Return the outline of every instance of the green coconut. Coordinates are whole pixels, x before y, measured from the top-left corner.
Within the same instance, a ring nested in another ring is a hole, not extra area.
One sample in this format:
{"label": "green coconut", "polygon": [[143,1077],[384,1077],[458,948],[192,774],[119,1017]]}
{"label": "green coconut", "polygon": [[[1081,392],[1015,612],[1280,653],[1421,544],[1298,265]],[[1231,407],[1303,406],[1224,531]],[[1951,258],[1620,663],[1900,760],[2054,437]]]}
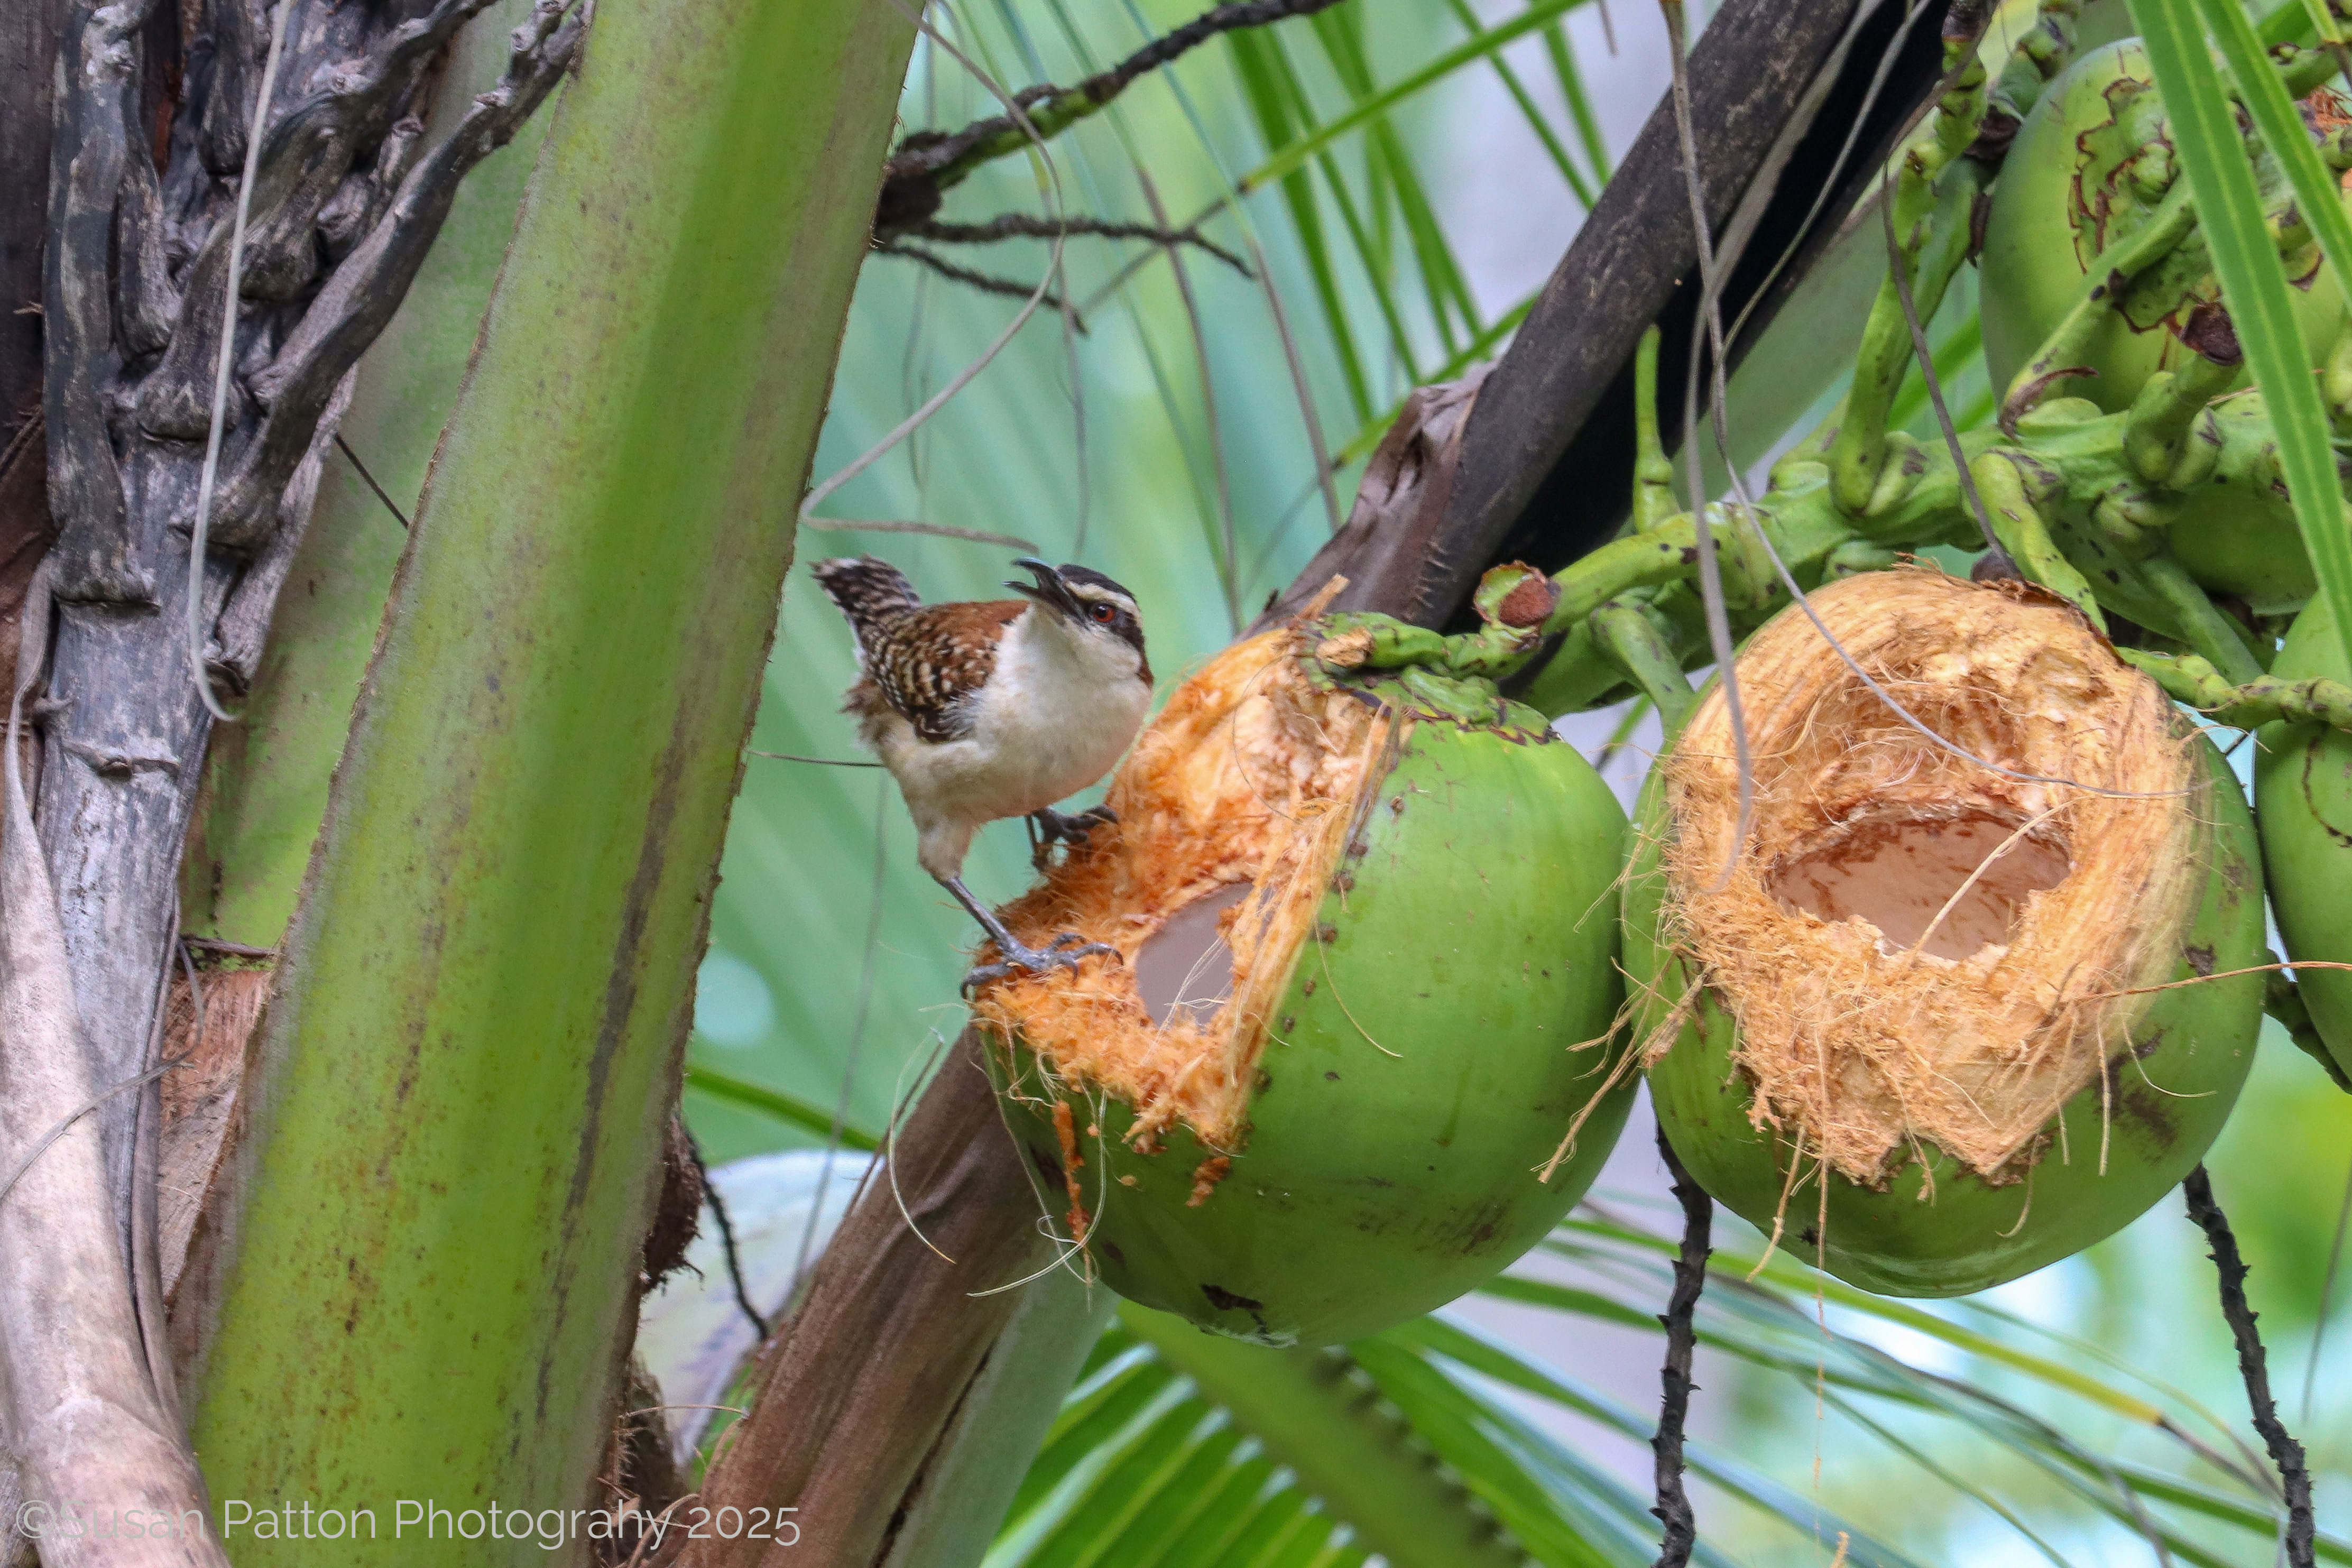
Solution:
{"label": "green coconut", "polygon": [[[2213,475],[2179,499],[2166,524],[2167,547],[2190,576],[2217,596],[2240,601],[2260,616],[2292,615],[2312,598],[2317,584],[2277,458],[2276,441],[2261,398],[2251,391],[2239,391],[2218,399],[2200,418],[2200,438],[2210,440],[2221,452]],[[2162,625],[2172,616],[2160,609],[2142,624]]]}
{"label": "green coconut", "polygon": [[[2352,734],[2315,723],[2268,726],[2260,736],[2255,769],[2255,796],[2273,910],[2287,955],[2299,963],[2352,963]],[[2326,601],[2315,601],[2296,618],[2273,670],[2288,681],[2321,678],[2352,681]],[[2313,968],[2297,971],[2296,984],[2314,1024],[2338,1066],[2352,1073],[2352,972]]]}
{"label": "green coconut", "polygon": [[1176,691],[1114,779],[1107,801],[1118,816],[1003,915],[1024,941],[1073,931],[1123,958],[988,984],[973,1001],[1009,1126],[1025,1149],[1046,1207],[1118,1293],[1227,1335],[1279,1344],[1329,1344],[1374,1332],[1454,1299],[1491,1277],[1548,1233],[1591,1181],[1624,1120],[1631,1086],[1606,1042],[1622,999],[1615,920],[1625,816],[1591,768],[1535,715],[1472,685],[1426,678],[1342,688],[1315,661],[1313,637],[1287,628],[1230,648]]}
{"label": "green coconut", "polygon": [[1659,1118],[1680,1159],[1716,1199],[1843,1279],[1887,1295],[1948,1296],[1990,1288],[2063,1258],[2119,1229],[2165,1194],[2200,1161],[2223,1125],[2249,1069],[2260,1020],[2261,974],[2224,975],[2261,962],[2264,911],[2251,817],[2221,759],[2147,678],[2123,665],[2074,610],[2021,584],[1978,586],[1927,570],[1873,573],[1823,586],[1811,605],[1848,652],[1926,726],[1970,755],[1947,751],[1886,708],[1799,613],[1786,612],[1754,637],[1738,666],[1754,763],[1755,807],[1743,839],[1735,754],[1720,692],[1704,698],[1645,791],[1625,900],[1625,962]]}
{"label": "green coconut", "polygon": [[[1982,333],[1987,363],[1995,388],[2007,388],[2064,317],[2101,254],[2145,226],[2174,188],[2179,172],[2162,107],[2142,44],[2128,37],[2085,54],[2052,83],[2026,118],[2001,166],[1988,216],[1979,261]],[[2151,374],[2180,365],[2194,352],[2180,340],[2197,311],[2221,298],[2204,241],[2194,236],[2131,282],[2119,304],[2065,367],[2083,366],[2096,374],[2066,387],[2112,413],[2126,409]],[[2344,326],[2344,298],[2307,235],[2280,258],[2294,289],[2294,308],[2317,367]],[[2292,199],[2286,177],[2272,155],[2249,138],[2257,176],[2269,207],[2282,210]],[[2323,120],[2344,118],[2339,100],[2323,91],[2305,100]]]}

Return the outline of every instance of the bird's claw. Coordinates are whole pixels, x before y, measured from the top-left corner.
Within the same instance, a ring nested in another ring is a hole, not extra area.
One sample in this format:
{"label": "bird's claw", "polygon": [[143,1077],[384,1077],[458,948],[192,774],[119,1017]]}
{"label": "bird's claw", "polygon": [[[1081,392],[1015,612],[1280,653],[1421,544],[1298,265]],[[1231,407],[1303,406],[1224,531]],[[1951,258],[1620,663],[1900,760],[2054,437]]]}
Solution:
{"label": "bird's claw", "polygon": [[1049,806],[1031,814],[1028,819],[1032,830],[1033,863],[1039,871],[1045,871],[1051,847],[1057,841],[1077,846],[1085,844],[1094,827],[1118,823],[1117,816],[1108,805],[1099,805],[1084,812],[1066,815]]}
{"label": "bird's claw", "polygon": [[1117,824],[1118,820],[1116,813],[1106,805],[1099,805],[1086,811],[1075,814],[1065,814],[1048,806],[1034,814],[1043,835],[1050,838],[1083,841],[1095,826]]}
{"label": "bird's claw", "polygon": [[1041,950],[1016,943],[999,961],[971,968],[962,982],[961,990],[968,995],[981,986],[1021,971],[1039,975],[1056,968],[1074,968],[1087,956],[1102,955],[1119,960],[1118,951],[1108,943],[1086,942],[1078,933],[1060,933]]}

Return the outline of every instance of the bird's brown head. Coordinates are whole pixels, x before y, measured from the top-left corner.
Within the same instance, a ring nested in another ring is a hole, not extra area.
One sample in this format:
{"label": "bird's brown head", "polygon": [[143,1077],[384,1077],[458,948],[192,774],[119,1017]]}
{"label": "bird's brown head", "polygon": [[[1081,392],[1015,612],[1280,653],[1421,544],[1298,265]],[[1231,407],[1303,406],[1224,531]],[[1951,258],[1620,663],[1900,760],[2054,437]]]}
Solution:
{"label": "bird's brown head", "polygon": [[1103,574],[1072,563],[1056,567],[1036,557],[1023,557],[1014,563],[1031,572],[1034,583],[1009,581],[1005,584],[1070,625],[1080,636],[1112,637],[1133,648],[1147,683],[1151,680],[1136,599],[1127,588]]}

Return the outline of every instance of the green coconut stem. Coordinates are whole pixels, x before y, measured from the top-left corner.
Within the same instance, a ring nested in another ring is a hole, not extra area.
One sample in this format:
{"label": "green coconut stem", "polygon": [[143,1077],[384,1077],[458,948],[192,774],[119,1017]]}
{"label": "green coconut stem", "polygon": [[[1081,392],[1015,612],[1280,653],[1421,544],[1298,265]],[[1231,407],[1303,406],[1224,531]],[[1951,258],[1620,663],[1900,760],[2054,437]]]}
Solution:
{"label": "green coconut stem", "polygon": [[1588,710],[1610,700],[1624,688],[1622,675],[1601,652],[1590,619],[1572,621],[1556,644],[1550,658],[1524,689],[1520,700],[1549,718]]}
{"label": "green coconut stem", "polygon": [[2011,51],[1989,95],[1988,129],[1991,131],[1996,115],[2007,122],[2001,128],[2011,136],[2037,102],[2042,90],[2074,58],[2082,0],[2042,0],[2034,25],[2029,28]]}
{"label": "green coconut stem", "polygon": [[[2157,521],[2147,495],[2146,472],[2174,431],[2180,432],[2161,483],[2172,495],[2192,494],[2210,485],[2259,483],[2275,436],[2263,417],[2199,423],[2206,396],[2227,371],[2225,355],[2187,364],[2126,414],[2084,414],[2080,405],[2042,415],[2011,441],[1989,429],[1963,433],[1959,447],[2003,546],[2025,574],[2105,623],[2091,581],[2061,546],[2053,522],[2087,514],[2110,533],[2141,535]],[[1751,529],[1710,508],[1706,518],[1723,554],[1735,630],[1752,627],[1787,601],[1784,588],[1763,547],[1768,542],[1798,585],[1808,590],[1832,576],[1885,565],[1896,553],[1937,544],[1973,544],[1979,536],[1948,449],[1914,447],[1885,470],[1867,514],[1854,516],[1839,506],[1825,458],[1832,426],[1826,425],[1774,467],[1774,488],[1757,500]],[[1588,708],[1624,684],[1624,676],[1589,619],[1602,605],[1643,590],[1662,613],[1667,603],[1655,593],[1696,579],[1697,521],[1684,512],[1656,519],[1576,561],[1550,580],[1559,597],[1540,633],[1562,641],[1527,692],[1529,702],[1550,715]],[[2132,568],[2147,592],[2175,601],[2203,667],[2169,672],[2202,694],[2202,703],[2313,700],[2261,682],[2262,652],[2209,600],[2168,556],[2151,571],[2144,561]],[[2352,336],[2329,369],[2331,401],[2352,408]],[[1496,646],[1479,672],[1498,678],[1526,655]],[[2242,393],[2248,413],[2262,410],[2260,392]]]}
{"label": "green coconut stem", "polygon": [[2006,453],[1993,451],[1979,458],[1970,466],[1973,478],[1990,515],[1995,533],[2011,558],[2035,582],[2075,604],[2098,626],[2105,629],[2105,620],[2087,581],[2058,548],[2016,462]]}
{"label": "green coconut stem", "polygon": [[2205,591],[2168,552],[2159,551],[2135,563],[2136,574],[2176,616],[2184,640],[2224,678],[2241,686],[2263,678],[2266,661],[2252,641],[2252,634],[2241,623],[2220,609]]}
{"label": "green coconut stem", "polygon": [[[2352,1094],[2352,1079],[2337,1062],[2310,1016],[2295,980],[2286,973],[2274,971],[2266,977],[2263,1012],[2285,1029],[2293,1042],[2319,1064],[2339,1089]],[[2277,962],[2275,953],[2266,954],[2268,962]]]}
{"label": "green coconut stem", "polygon": [[[2003,547],[2030,579],[2071,600],[2104,626],[2104,616],[2089,582],[2059,545],[2049,521],[2067,509],[2087,510],[2135,476],[2126,454],[2135,416],[2113,415],[2031,429],[2011,445],[1988,430],[1965,435],[1962,447]],[[1755,522],[1801,586],[1811,587],[1832,574],[1883,565],[1892,552],[1976,537],[1948,455],[1930,447],[1897,496],[1868,519],[1853,519],[1838,509],[1819,460],[1781,465],[1779,486],[1758,500]],[[1696,523],[1685,512],[1606,544],[1558,574],[1559,603],[1542,631],[1567,639],[1529,690],[1529,701],[1551,714],[1589,706],[1622,684],[1623,675],[1589,620],[1602,605],[1639,590],[1664,589],[1689,580],[1696,571]],[[2217,660],[2201,647],[2186,660],[2151,654],[2148,667],[2183,700],[2270,717],[2284,712],[2337,724],[2336,698],[2326,686],[2268,681],[2241,632],[2199,589],[2195,599],[2182,597],[2189,619],[2223,657]],[[1783,602],[1767,562],[1751,582],[1743,564],[1760,556],[1756,539],[1735,533],[1729,519],[1711,516],[1726,561],[1737,622],[1749,626]],[[2245,469],[2254,455],[2240,448],[2269,439],[2262,426],[2233,425],[2221,433],[2231,474]],[[2150,574],[2145,561],[2137,567],[2150,592],[2176,595],[2193,584],[2168,556]],[[2210,442],[2191,437],[2187,450],[2203,454],[2197,487],[2221,479]]]}
{"label": "green coconut stem", "polygon": [[2319,41],[2319,47],[2334,59],[2340,73],[2352,79],[2352,48],[2347,48],[2347,41],[2328,0],[2301,0],[2302,6]]}
{"label": "green coconut stem", "polygon": [[[2273,64],[2290,97],[2298,101],[2333,79],[2339,71],[2338,62],[2331,50],[2287,45],[2282,46],[2283,53],[2273,57]],[[2232,99],[2239,96],[2232,83]]]}
{"label": "green coconut stem", "polygon": [[2352,732],[2352,686],[2324,678],[2287,680],[2266,675],[2233,685],[2208,660],[2193,653],[2164,654],[2132,648],[2117,648],[2118,657],[2157,680],[2169,697],[2233,728],[2253,729],[2273,721],[2313,722]]}
{"label": "green coconut stem", "polygon": [[1533,651],[1541,636],[1502,631],[1491,626],[1477,632],[1447,636],[1374,612],[1346,612],[1329,616],[1315,655],[1327,670],[1342,677],[1378,677],[1401,672],[1425,672],[1462,680],[1492,680],[1513,672]]}
{"label": "green coconut stem", "polygon": [[1417,663],[1442,662],[1447,659],[1451,639],[1438,632],[1377,613],[1340,613],[1327,618],[1324,639],[1317,656],[1328,666],[1337,669],[1391,669]]}
{"label": "green coconut stem", "polygon": [[2336,340],[2324,371],[2322,384],[2324,396],[2338,435],[2352,434],[2352,331],[2348,331]]}
{"label": "green coconut stem", "polygon": [[1637,533],[1650,531],[1678,513],[1679,508],[1673,487],[1674,468],[1662,443],[1658,413],[1658,363],[1661,332],[1654,324],[1641,337],[1635,359],[1636,447],[1633,505],[1633,530]]}
{"label": "green coconut stem", "polygon": [[[2000,415],[2001,428],[2014,434],[2018,420],[2048,395],[2054,386],[2079,373],[2088,342],[2105,323],[2109,310],[2119,308],[2132,280],[2182,245],[2196,229],[2198,222],[2188,181],[2177,181],[2147,223],[2109,247],[2089,268],[2066,314],[2012,381],[2004,396]],[[2297,50],[2278,66],[2290,96],[2299,100],[2335,75],[2335,60],[2323,50]],[[2287,200],[2265,213],[2273,247],[2283,252],[2308,242],[2311,234],[2295,204]]]}
{"label": "green coconut stem", "polygon": [[1976,137],[1985,112],[1985,71],[1973,56],[1973,40],[1946,38],[1948,69],[1959,50],[1968,53],[1956,87],[1941,100],[1927,129],[1904,151],[1890,196],[1895,253],[1864,329],[1850,391],[1829,459],[1836,497],[1843,510],[1858,516],[1870,505],[1887,458],[1887,420],[1895,397],[1913,363],[1914,343],[1901,290],[1907,282],[1919,320],[1930,320],[1970,248],[1972,212],[1990,175],[1981,164],[1958,159]]}
{"label": "green coconut stem", "polygon": [[2136,472],[2151,483],[2167,484],[2178,474],[2183,479],[2190,478],[2184,446],[2199,416],[2235,382],[2242,368],[2242,359],[2215,360],[2199,353],[2177,371],[2160,371],[2150,376],[2127,413],[2124,437],[2125,456]]}
{"label": "green coconut stem", "polygon": [[1839,545],[1825,558],[1823,574],[1825,580],[1890,568],[1902,563],[1903,552],[1886,547],[1873,541],[1857,539]]}
{"label": "green coconut stem", "polygon": [[[1500,696],[1493,681],[1480,675],[1455,675],[1430,666],[1409,666],[1394,673],[1387,698],[1412,710],[1448,717],[1465,726],[1476,728],[1513,727],[1513,705]],[[1530,714],[1522,714],[1528,727],[1541,730],[1543,721]]]}
{"label": "green coconut stem", "polygon": [[1120,1322],[1226,1410],[1356,1530],[1360,1540],[1394,1563],[1463,1568],[1523,1568],[1525,1552],[1381,1398],[1378,1389],[1345,1352],[1269,1348],[1213,1336],[1173,1316],[1122,1302]]}
{"label": "green coconut stem", "polygon": [[[1530,693],[1530,700],[1549,712],[1572,711],[1622,683],[1588,622],[1602,605],[1640,589],[1672,586],[1695,578],[1697,522],[1686,511],[1665,520],[1644,533],[1625,535],[1584,556],[1557,574],[1560,601],[1541,629],[1546,637],[1567,637]],[[1926,473],[1870,522],[1866,535],[1839,510],[1825,484],[1769,492],[1753,508],[1754,524],[1801,584],[1818,582],[1834,554],[1860,540],[1924,547],[1974,531],[1948,461],[1931,461]],[[1756,533],[1714,508],[1708,521],[1714,531],[1736,626],[1752,627],[1785,602],[1785,595]],[[1990,433],[1971,433],[1969,443],[1979,446],[1997,438]]]}
{"label": "green coconut stem", "polygon": [[1680,660],[1652,607],[1632,599],[1618,599],[1601,606],[1591,617],[1595,638],[1603,653],[1658,710],[1666,734],[1675,733],[1696,697]]}
{"label": "green coconut stem", "polygon": [[2201,1162],[2182,1184],[2189,1215],[2206,1235],[2217,1269],[2221,1306],[2234,1340],[2256,1430],[2263,1438],[2280,1475],[2286,1508],[2285,1558],[2290,1568],[2315,1568],[2315,1530],[2311,1483],[2303,1446],[2289,1434],[2277,1414],[2267,1376],[2266,1355],[2244,1288],[2248,1272],[2227,1219],[2213,1196],[2208,1173]]}
{"label": "green coconut stem", "polygon": [[[1867,512],[1877,492],[1889,453],[1888,419],[1898,392],[1914,365],[1915,345],[1899,284],[1891,268],[1868,317],[1855,363],[1853,383],[1829,459],[1841,508],[1856,516]],[[1950,282],[1965,262],[1970,244],[1970,215],[1985,186],[1989,171],[1970,161],[1951,171],[1927,220],[1910,240],[1901,240],[1905,279],[1911,283],[1916,310],[1923,322],[1932,319]],[[1897,203],[1898,237],[1904,234]]]}
{"label": "green coconut stem", "polygon": [[2004,395],[2000,414],[2001,428],[2014,435],[2018,420],[2040,403],[2055,384],[2080,374],[2090,339],[2103,326],[2134,279],[2176,249],[2196,228],[2197,217],[2189,183],[2177,180],[2148,221],[2110,246],[2089,268],[2066,313],[2011,384]]}
{"label": "green coconut stem", "polygon": [[[1560,574],[1563,598],[1549,625],[1551,630],[1567,631],[1586,619],[1603,604],[1636,589],[1679,582],[1692,574],[1696,560],[1696,524],[1690,514],[1683,513],[1664,521],[1645,534],[1622,537],[1581,558]],[[1717,528],[1718,542],[1728,530]]]}
{"label": "green coconut stem", "polygon": [[1377,612],[1338,612],[1321,621],[1316,658],[1327,672],[1339,679],[1393,671],[1421,671],[1471,687],[1445,697],[1449,705],[1465,700],[1483,713],[1494,705],[1491,683],[1517,670],[1538,650],[1546,634],[1542,628],[1560,600],[1560,590],[1543,572],[1517,562],[1491,568],[1482,575],[1472,601],[1482,625],[1475,632],[1449,636]]}
{"label": "green coconut stem", "polygon": [[[1785,604],[1785,592],[1763,546],[1766,540],[1801,584],[1818,583],[1834,554],[1858,541],[1883,549],[1921,547],[1976,539],[1976,530],[1948,455],[1928,449],[1916,473],[1886,486],[1867,519],[1858,520],[1841,510],[1828,485],[1818,482],[1821,460],[1784,461],[1775,471],[1783,483],[1761,497],[1752,510],[1752,528],[1717,508],[1708,508],[1708,521],[1723,560],[1726,591],[1738,621],[1753,626]],[[1587,637],[1557,654],[1539,683],[1546,689],[1584,692],[1591,677],[1601,677],[1601,692],[1618,685],[1585,624],[1594,610],[1634,590],[1675,584],[1696,578],[1697,521],[1684,511],[1603,545],[1560,571],[1553,580],[1560,590],[1558,605],[1541,628],[1545,636]],[[2073,437],[2062,466],[2109,470],[2120,438],[2120,421],[2112,431]],[[1964,454],[1979,455],[2000,438],[1995,431],[1971,431],[1962,436]],[[1571,656],[1597,662],[1601,669],[1554,676],[1562,660]]]}

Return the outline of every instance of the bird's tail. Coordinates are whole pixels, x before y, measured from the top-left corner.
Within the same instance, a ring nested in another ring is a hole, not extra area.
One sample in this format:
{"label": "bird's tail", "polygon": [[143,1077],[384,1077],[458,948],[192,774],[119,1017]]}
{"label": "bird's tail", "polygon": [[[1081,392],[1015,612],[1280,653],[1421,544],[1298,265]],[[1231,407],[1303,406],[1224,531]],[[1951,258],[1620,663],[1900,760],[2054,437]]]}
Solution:
{"label": "bird's tail", "polygon": [[921,601],[905,574],[887,563],[869,556],[827,560],[813,568],[817,583],[859,632],[862,639],[866,627],[892,616],[921,607]]}

